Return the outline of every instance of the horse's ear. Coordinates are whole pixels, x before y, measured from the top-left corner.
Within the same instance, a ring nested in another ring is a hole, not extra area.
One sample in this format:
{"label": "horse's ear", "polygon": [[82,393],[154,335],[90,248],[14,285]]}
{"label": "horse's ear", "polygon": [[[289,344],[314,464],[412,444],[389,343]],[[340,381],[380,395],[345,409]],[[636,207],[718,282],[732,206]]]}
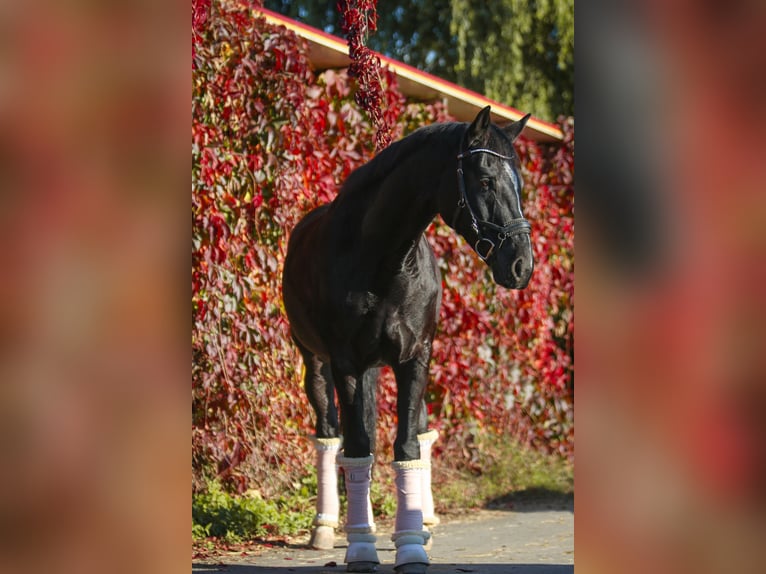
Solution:
{"label": "horse's ear", "polygon": [[487,106],[481,110],[468,128],[466,135],[466,141],[469,148],[477,146],[481,146],[486,143],[490,122],[490,112],[491,106]]}
{"label": "horse's ear", "polygon": [[527,122],[532,115],[528,113],[520,119],[507,125],[503,129],[506,134],[512,141],[516,140],[523,130]]}

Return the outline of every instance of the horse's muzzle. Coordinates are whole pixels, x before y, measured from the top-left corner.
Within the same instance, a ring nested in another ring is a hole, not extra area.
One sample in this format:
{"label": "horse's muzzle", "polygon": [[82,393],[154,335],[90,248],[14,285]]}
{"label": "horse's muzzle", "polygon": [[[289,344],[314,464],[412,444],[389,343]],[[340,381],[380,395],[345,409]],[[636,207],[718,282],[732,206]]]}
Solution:
{"label": "horse's muzzle", "polygon": [[515,258],[510,263],[502,258],[497,258],[492,266],[493,277],[496,283],[506,288],[513,289],[522,289],[526,288],[531,278],[534,267],[534,259],[530,256],[521,255]]}

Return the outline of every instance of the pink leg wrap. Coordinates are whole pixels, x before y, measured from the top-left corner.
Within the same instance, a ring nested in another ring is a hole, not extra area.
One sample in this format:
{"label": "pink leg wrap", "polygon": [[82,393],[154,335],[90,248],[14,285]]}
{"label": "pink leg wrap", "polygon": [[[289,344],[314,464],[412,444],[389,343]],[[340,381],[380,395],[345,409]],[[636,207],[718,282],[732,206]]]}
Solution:
{"label": "pink leg wrap", "polygon": [[345,479],[348,505],[346,527],[347,539],[349,543],[345,558],[345,562],[349,564],[356,562],[369,562],[379,564],[379,560],[375,548],[375,527],[370,498],[370,485],[373,456],[362,458],[347,458],[342,456],[338,456],[338,464],[343,468]]}
{"label": "pink leg wrap", "polygon": [[374,532],[374,520],[369,496],[370,490],[371,469],[373,461],[373,455],[365,458],[352,458],[338,457],[338,464],[343,467],[345,478],[348,503],[346,531],[352,530]]}
{"label": "pink leg wrap", "polygon": [[422,508],[424,525],[429,526],[433,526],[441,522],[435,514],[431,481],[431,447],[438,437],[438,432],[435,430],[431,430],[418,436],[421,455],[419,460],[428,463],[428,467],[423,470],[422,475]]}
{"label": "pink leg wrap", "polygon": [[317,511],[309,542],[309,546],[316,549],[328,550],[334,548],[335,536],[335,529],[338,525],[339,519],[339,500],[337,486],[337,470],[335,462],[342,440],[341,438],[319,438],[313,437],[317,460],[317,480],[318,484]]}
{"label": "pink leg wrap", "polygon": [[420,460],[411,461],[397,461],[392,464],[396,472],[397,504],[395,531],[392,538],[397,548],[395,566],[412,563],[429,564],[428,558],[424,546],[430,535],[423,527],[422,496],[422,475],[425,470],[430,467],[430,463]]}
{"label": "pink leg wrap", "polygon": [[317,479],[318,483],[317,512],[314,523],[317,526],[329,526],[336,529],[339,521],[339,499],[338,495],[336,459],[342,439],[338,438],[313,438],[317,455]]}

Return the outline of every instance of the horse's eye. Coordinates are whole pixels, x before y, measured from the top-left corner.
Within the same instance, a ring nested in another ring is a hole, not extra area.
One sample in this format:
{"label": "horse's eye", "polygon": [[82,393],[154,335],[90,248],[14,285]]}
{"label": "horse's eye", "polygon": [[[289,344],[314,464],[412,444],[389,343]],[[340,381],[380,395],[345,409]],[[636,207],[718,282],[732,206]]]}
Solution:
{"label": "horse's eye", "polygon": [[488,190],[490,186],[490,180],[486,178],[480,179],[480,183],[482,190]]}

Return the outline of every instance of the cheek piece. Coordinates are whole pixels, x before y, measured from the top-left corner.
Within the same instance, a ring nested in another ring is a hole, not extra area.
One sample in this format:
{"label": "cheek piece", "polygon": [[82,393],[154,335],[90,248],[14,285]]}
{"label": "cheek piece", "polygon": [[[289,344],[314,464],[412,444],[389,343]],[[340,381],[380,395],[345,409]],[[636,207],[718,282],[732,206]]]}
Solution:
{"label": "cheek piece", "polygon": [[457,172],[459,199],[452,220],[452,225],[454,229],[461,211],[467,208],[471,221],[471,227],[476,234],[477,240],[474,245],[475,251],[483,261],[487,261],[492,255],[495,249],[499,249],[507,238],[520,234],[529,234],[531,226],[528,220],[523,217],[513,219],[503,225],[498,225],[491,222],[479,219],[476,215],[467,197],[464,173],[462,167],[462,160],[478,153],[486,153],[507,160],[512,158],[484,148],[473,148],[457,155]]}

